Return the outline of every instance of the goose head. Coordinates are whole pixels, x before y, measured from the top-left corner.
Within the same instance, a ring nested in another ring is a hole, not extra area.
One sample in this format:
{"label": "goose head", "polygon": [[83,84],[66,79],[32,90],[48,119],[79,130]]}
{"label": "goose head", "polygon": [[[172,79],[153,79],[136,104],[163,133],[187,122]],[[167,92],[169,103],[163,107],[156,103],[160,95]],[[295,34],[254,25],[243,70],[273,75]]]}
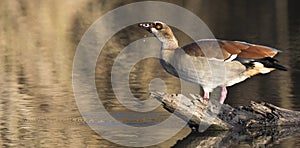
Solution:
{"label": "goose head", "polygon": [[154,22],[150,22],[142,23],[138,24],[139,27],[144,29],[151,33],[162,43],[163,49],[174,49],[178,48],[178,42],[171,29],[168,25],[162,22],[158,21],[152,21]]}

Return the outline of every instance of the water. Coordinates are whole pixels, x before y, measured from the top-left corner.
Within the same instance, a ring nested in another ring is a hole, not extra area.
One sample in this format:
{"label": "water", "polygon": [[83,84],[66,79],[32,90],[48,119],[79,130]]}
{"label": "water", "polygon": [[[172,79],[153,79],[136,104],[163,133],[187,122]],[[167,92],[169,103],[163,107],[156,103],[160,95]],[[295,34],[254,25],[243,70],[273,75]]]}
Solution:
{"label": "water", "polygon": [[[127,3],[119,1],[89,1],[77,0],[64,2],[60,1],[24,1],[9,0],[2,2],[0,9],[0,119],[0,147],[100,147],[115,147],[120,146],[104,139],[88,127],[81,117],[75,102],[72,87],[72,65],[76,47],[83,34],[93,22],[106,12],[112,9]],[[240,40],[274,47],[283,51],[276,58],[290,70],[286,72],[276,71],[266,75],[256,76],[244,82],[229,88],[229,95],[225,103],[235,106],[248,105],[251,100],[268,102],[284,108],[300,111],[300,104],[299,79],[300,67],[299,63],[300,51],[300,21],[298,9],[299,2],[295,0],[259,1],[214,1],[204,0],[196,1],[190,0],[188,1],[177,1],[175,4],[185,7],[200,17],[210,28],[217,38],[233,40]],[[134,26],[129,26],[118,33],[107,43],[97,61],[96,74],[96,85],[99,96],[106,108],[116,118],[123,123],[134,126],[146,126],[158,124],[170,116],[161,106],[147,114],[137,113],[125,108],[117,101],[110,84],[110,71],[115,58],[125,46],[134,41],[150,35]],[[163,79],[169,93],[180,93],[180,81],[169,75],[161,68],[157,59],[151,58],[139,62],[134,67],[129,76],[130,84],[130,89],[135,97],[144,100],[149,99],[149,84],[153,78]],[[160,147],[180,146],[184,141],[176,142],[187,136],[190,132],[190,128],[186,127],[169,140],[157,145]],[[293,135],[280,141],[273,141],[272,146],[283,147],[299,146],[300,140],[299,136]],[[233,143],[222,143],[223,145],[236,147],[254,145],[255,139]],[[191,40],[179,30],[175,31],[181,45],[187,44]],[[184,140],[189,143],[193,143],[194,133]],[[209,133],[197,137],[209,138]]]}

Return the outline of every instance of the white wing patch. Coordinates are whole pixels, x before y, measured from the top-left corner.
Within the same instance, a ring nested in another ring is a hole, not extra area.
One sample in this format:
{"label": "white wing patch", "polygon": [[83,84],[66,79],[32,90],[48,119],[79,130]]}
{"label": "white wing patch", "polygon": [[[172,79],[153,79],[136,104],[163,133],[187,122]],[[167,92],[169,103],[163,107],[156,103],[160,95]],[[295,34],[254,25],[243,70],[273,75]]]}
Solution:
{"label": "white wing patch", "polygon": [[230,62],[236,58],[237,58],[237,54],[234,54],[232,55],[223,62]]}

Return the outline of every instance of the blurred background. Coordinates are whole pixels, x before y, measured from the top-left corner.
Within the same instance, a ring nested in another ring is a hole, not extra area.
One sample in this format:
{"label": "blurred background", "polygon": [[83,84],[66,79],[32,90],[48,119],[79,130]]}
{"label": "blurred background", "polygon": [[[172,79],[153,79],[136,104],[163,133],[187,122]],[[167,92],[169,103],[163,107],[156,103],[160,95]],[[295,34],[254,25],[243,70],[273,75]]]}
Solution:
{"label": "blurred background", "polygon": [[[72,90],[72,63],[76,48],[82,36],[92,23],[107,12],[120,6],[137,1],[133,0],[122,1],[116,0],[75,0],[69,1],[47,0],[2,0],[0,7],[0,141],[1,147],[63,147],[67,146],[74,147],[115,147],[119,146],[104,139],[93,131],[85,124],[78,111]],[[217,38],[221,39],[245,41],[252,43],[270,46],[282,51],[276,58],[290,70],[286,72],[276,71],[269,74],[257,76],[229,88],[229,95],[225,103],[233,106],[248,105],[251,100],[268,102],[287,109],[300,111],[300,81],[300,22],[299,11],[300,1],[296,0],[214,0],[178,0],[174,1],[168,0],[164,2],[174,3],[191,11],[201,18],[208,26]],[[117,101],[112,90],[110,80],[110,73],[114,60],[125,46],[138,39],[152,36],[145,31],[139,29],[135,24],[127,27],[116,34],[107,42],[98,60],[96,70],[96,83],[99,96],[106,107],[112,114],[124,114],[117,120],[130,125],[142,125],[159,123],[170,115],[161,107],[154,110],[152,115],[140,119],[132,118],[134,112],[126,109]],[[180,81],[167,73],[161,68],[158,60],[153,58],[141,61],[135,65],[130,74],[130,88],[134,96],[142,100],[149,98],[149,84],[152,79],[160,78],[166,82],[168,93],[180,93]],[[156,146],[161,147],[175,146],[176,142],[189,134],[191,130],[187,127],[169,140]],[[275,144],[280,147],[300,145],[300,137],[294,136]],[[180,45],[184,45],[192,41],[185,34],[174,28],[177,37]],[[241,142],[239,146],[251,146],[251,144]]]}

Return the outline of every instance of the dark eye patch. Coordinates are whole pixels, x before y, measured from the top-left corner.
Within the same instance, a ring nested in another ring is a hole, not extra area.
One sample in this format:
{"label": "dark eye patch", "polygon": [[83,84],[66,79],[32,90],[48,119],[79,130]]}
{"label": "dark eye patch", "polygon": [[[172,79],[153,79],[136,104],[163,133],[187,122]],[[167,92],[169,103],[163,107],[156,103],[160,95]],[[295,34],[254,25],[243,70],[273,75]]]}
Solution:
{"label": "dark eye patch", "polygon": [[163,27],[164,26],[160,23],[156,23],[155,26],[155,27],[157,30],[161,30]]}

